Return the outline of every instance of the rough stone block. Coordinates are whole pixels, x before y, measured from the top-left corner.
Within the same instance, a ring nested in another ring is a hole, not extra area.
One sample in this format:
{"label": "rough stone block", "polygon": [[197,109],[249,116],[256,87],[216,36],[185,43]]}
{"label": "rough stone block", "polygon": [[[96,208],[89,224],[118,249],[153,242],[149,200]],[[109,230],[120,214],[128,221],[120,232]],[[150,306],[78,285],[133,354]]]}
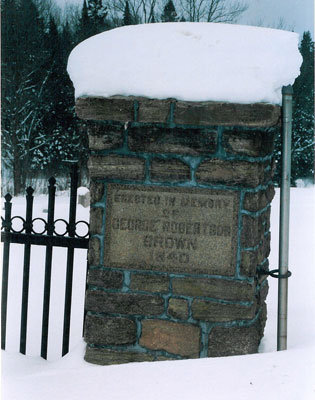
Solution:
{"label": "rough stone block", "polygon": [[262,183],[264,176],[264,165],[260,163],[255,163],[244,161],[227,161],[216,159],[210,159],[212,160],[207,160],[200,164],[196,172],[196,178],[198,182],[221,184],[236,186],[255,187]]}
{"label": "rough stone block", "polygon": [[243,215],[242,222],[242,230],[241,243],[244,248],[253,247],[259,244],[264,238],[264,234],[269,231],[270,225],[270,208],[257,217],[247,215]]}
{"label": "rough stone block", "polygon": [[252,277],[256,275],[256,270],[257,266],[264,262],[268,257],[270,253],[270,234],[264,236],[262,242],[259,247],[255,250],[246,250],[242,251],[241,256],[240,271],[241,275],[246,276]]}
{"label": "rough stone block", "polygon": [[94,348],[87,346],[85,355],[84,359],[88,362],[99,365],[107,365],[120,364],[132,362],[137,362],[154,361],[154,356],[145,353],[129,351],[125,351],[111,350],[103,348]]}
{"label": "rough stone block", "polygon": [[225,130],[223,133],[222,144],[225,151],[232,154],[248,156],[255,157],[263,157],[273,152],[274,144],[274,137],[273,133],[256,130],[249,131],[233,130]]}
{"label": "rough stone block", "polygon": [[216,152],[217,134],[216,130],[198,129],[193,129],[173,128],[154,126],[148,126],[138,127],[135,126],[128,129],[128,146],[133,151],[137,151],[155,153],[174,153],[188,155],[200,155],[212,153]]}
{"label": "rough stone block", "polygon": [[225,300],[252,301],[254,296],[254,286],[247,282],[218,279],[194,278],[187,278],[174,278],[172,281],[173,293],[182,295],[198,297],[207,297]]}
{"label": "rough stone block", "polygon": [[131,276],[130,289],[137,291],[145,291],[155,293],[165,293],[169,292],[169,279],[167,276],[159,275],[137,274],[132,274]]}
{"label": "rough stone block", "polygon": [[196,102],[176,101],[175,99],[161,100],[129,96],[112,96],[108,98],[94,97],[81,97],[76,100],[76,112],[79,118],[90,120],[105,120],[126,122],[127,121],[133,121],[135,116],[134,108],[135,100],[137,101],[139,106],[138,115],[138,122],[149,122],[164,123],[168,121],[170,113],[169,108],[169,103],[174,103],[175,107],[174,116],[174,122],[178,124],[203,125],[207,126],[211,125],[265,127],[271,126],[279,124],[281,107],[270,104],[259,103],[251,104],[242,104],[215,102]]}
{"label": "rough stone block", "polygon": [[128,180],[132,179],[139,180],[143,180],[145,176],[145,160],[133,157],[129,157],[114,155],[103,156],[97,155],[99,156],[91,156],[88,163],[89,170],[91,178],[100,178],[117,179]]}
{"label": "rough stone block", "polygon": [[88,260],[90,265],[99,265],[100,263],[100,241],[97,237],[93,237],[93,235],[89,240]]}
{"label": "rough stone block", "polygon": [[155,295],[149,295],[129,293],[110,293],[98,290],[88,290],[87,292],[85,309],[90,311],[106,313],[116,313],[128,315],[146,315],[150,316],[163,314],[164,310],[164,300],[162,297]]}
{"label": "rough stone block", "polygon": [[177,359],[178,358],[173,357],[161,356],[156,356],[155,361],[173,361]]}
{"label": "rough stone block", "polygon": [[244,306],[239,304],[235,304],[217,303],[208,301],[198,300],[194,300],[192,306],[192,310],[193,318],[200,320],[208,321],[213,322],[227,322],[237,320],[248,320],[253,318],[255,314],[256,304],[255,302],[252,306]]}
{"label": "rough stone block", "polygon": [[240,271],[241,275],[250,277],[254,277],[256,274],[256,270],[258,263],[258,250],[254,250],[256,251],[242,251],[241,256]]}
{"label": "rough stone block", "polygon": [[123,283],[123,276],[122,272],[102,269],[90,269],[88,275],[88,284],[91,285],[101,287],[108,289],[119,289],[122,287]]}
{"label": "rough stone block", "polygon": [[184,357],[198,357],[200,348],[200,328],[192,325],[162,320],[144,320],[142,323],[142,334],[140,340],[140,345],[152,350],[164,350],[170,353],[180,355]]}
{"label": "rough stone block", "polygon": [[98,345],[118,345],[131,344],[136,342],[137,331],[136,322],[126,318],[110,317],[105,317],[87,314],[85,322],[85,342]]}
{"label": "rough stone block", "polygon": [[190,167],[186,164],[176,159],[168,159],[168,160],[156,158],[152,160],[151,167],[151,179],[155,181],[185,181],[190,180]]}
{"label": "rough stone block", "polygon": [[276,125],[279,121],[280,117],[280,107],[269,104],[256,103],[254,104],[239,104],[231,103],[209,102],[195,102],[177,101],[174,114],[174,122],[178,124],[207,125],[241,126],[256,127],[264,127]]}
{"label": "rough stone block", "polygon": [[116,121],[126,122],[134,120],[134,97],[113,96],[109,98],[95,97],[81,97],[76,100],[75,109],[77,116],[82,119],[89,120]]}
{"label": "rough stone block", "polygon": [[101,208],[97,208],[91,207],[90,210],[90,234],[100,234],[102,233],[103,221],[103,209]]}
{"label": "rough stone block", "polygon": [[208,357],[217,357],[237,355],[242,355],[256,353],[258,352],[258,347],[261,339],[260,330],[256,323],[250,326],[238,327],[237,326],[231,327],[214,327],[209,334]]}
{"label": "rough stone block", "polygon": [[99,202],[103,199],[104,191],[104,184],[95,180],[91,180],[90,183],[90,190],[91,204],[95,204],[93,203]]}
{"label": "rough stone block", "polygon": [[167,313],[172,317],[177,319],[186,320],[188,317],[189,313],[187,300],[183,299],[174,298],[170,298],[169,300]]}
{"label": "rough stone block", "polygon": [[124,124],[105,124],[101,122],[97,122],[87,121],[87,126],[89,142],[89,150],[102,150],[115,149],[119,148],[123,146],[124,136]]}
{"label": "rough stone block", "polygon": [[245,210],[253,212],[256,212],[266,207],[272,200],[274,196],[275,192],[274,187],[273,185],[269,185],[266,190],[261,190],[255,193],[247,192],[244,197],[244,204],[243,206]]}
{"label": "rough stone block", "polygon": [[157,101],[156,99],[152,99],[137,97],[138,105],[138,120],[145,123],[156,122],[156,121],[164,123],[168,123],[170,112],[170,105],[173,100],[161,100]]}

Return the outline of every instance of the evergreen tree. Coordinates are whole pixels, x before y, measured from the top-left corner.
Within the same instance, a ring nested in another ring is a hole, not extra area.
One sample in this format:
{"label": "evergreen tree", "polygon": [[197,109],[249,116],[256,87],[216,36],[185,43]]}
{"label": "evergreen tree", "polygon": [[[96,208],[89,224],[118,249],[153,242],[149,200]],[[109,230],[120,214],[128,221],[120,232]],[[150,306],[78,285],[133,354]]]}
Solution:
{"label": "evergreen tree", "polygon": [[[314,178],[314,45],[311,37],[310,32],[304,32],[300,47],[300,51],[303,58],[303,62],[300,70],[300,74],[295,81],[293,87],[293,114],[292,137],[292,150],[291,167],[292,185],[299,178]],[[276,173],[276,181],[280,183],[281,147],[281,135],[278,135],[276,143],[275,154],[278,167]]]}
{"label": "evergreen tree", "polygon": [[92,32],[90,24],[90,19],[88,13],[88,9],[87,5],[86,0],[84,0],[83,3],[81,14],[81,16],[79,20],[77,32],[76,37],[77,35],[77,41],[75,42],[79,43],[84,40],[91,36],[92,36]]}
{"label": "evergreen tree", "polygon": [[161,16],[161,21],[164,22],[175,22],[178,20],[177,15],[174,4],[172,0],[169,0],[165,6],[163,12],[163,13]]}
{"label": "evergreen tree", "polygon": [[41,121],[44,110],[42,95],[47,79],[47,72],[44,65],[47,54],[44,47],[46,34],[44,24],[35,4],[32,0],[4,0],[1,5],[2,9],[2,109],[3,152],[2,156],[4,167],[12,170],[14,183],[14,194],[19,194],[23,188],[26,177],[26,172],[30,169],[33,147],[35,138],[41,135]]}
{"label": "evergreen tree", "polygon": [[130,12],[129,3],[130,2],[126,1],[125,6],[123,17],[123,25],[131,25],[133,24],[132,17]]}
{"label": "evergreen tree", "polygon": [[303,58],[303,62],[301,66],[301,72],[299,76],[296,80],[293,86],[294,93],[293,98],[294,105],[293,120],[292,156],[292,176],[293,180],[300,178],[311,178],[314,174],[314,44],[311,37],[310,32],[304,32],[300,47],[300,51]]}
{"label": "evergreen tree", "polygon": [[47,47],[50,51],[50,56],[47,63],[50,67],[50,72],[45,89],[44,102],[46,106],[46,111],[42,123],[44,129],[41,137],[37,139],[33,157],[32,169],[39,169],[49,171],[50,175],[59,173],[63,171],[63,160],[82,159],[82,155],[80,149],[86,150],[86,146],[82,146],[80,133],[74,111],[74,92],[73,87],[66,70],[68,56],[73,44],[72,36],[67,22],[59,33],[55,21],[51,17],[47,39]]}
{"label": "evergreen tree", "polygon": [[108,13],[107,6],[103,4],[103,0],[88,0],[87,8],[90,24],[91,31],[91,35],[94,35],[103,31],[107,29],[106,22],[106,18]]}

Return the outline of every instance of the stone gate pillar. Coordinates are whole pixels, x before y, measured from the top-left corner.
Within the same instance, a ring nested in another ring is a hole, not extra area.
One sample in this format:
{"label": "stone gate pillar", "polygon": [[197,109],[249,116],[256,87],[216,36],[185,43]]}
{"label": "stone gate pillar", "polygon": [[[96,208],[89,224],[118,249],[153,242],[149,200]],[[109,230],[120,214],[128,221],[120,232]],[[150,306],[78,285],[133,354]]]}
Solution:
{"label": "stone gate pillar", "polygon": [[257,352],[263,333],[266,317],[265,301],[268,290],[267,277],[260,272],[267,268],[270,248],[270,204],[274,194],[272,181],[274,136],[271,128],[279,123],[280,107],[268,104],[238,104],[207,102],[189,102],[128,97],[96,98],[97,97],[77,98],[76,109],[78,116],[87,122],[90,151],[89,168],[91,183],[90,240],[88,285],[86,300],[85,340],[87,344],[85,359],[90,362],[103,365],[139,361],[148,361],[237,355]]}

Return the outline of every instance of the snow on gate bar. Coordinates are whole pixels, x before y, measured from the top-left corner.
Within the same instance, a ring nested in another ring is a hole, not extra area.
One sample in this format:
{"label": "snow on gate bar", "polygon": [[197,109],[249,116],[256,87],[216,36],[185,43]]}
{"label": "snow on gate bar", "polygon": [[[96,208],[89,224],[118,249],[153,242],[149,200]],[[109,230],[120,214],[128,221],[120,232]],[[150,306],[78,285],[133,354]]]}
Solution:
{"label": "snow on gate bar", "polygon": [[299,72],[301,60],[298,50],[298,37],[294,33],[262,28],[205,23],[165,23],[122,27],[90,38],[74,49],[69,59],[68,70],[76,88],[76,113],[86,124],[89,137],[91,192],[89,270],[85,321],[86,361],[103,365],[131,362],[224,356],[257,352],[264,331],[268,282],[262,271],[267,269],[270,246],[270,206],[274,193],[272,178],[274,169],[273,152],[275,129],[280,123],[281,87],[292,83]]}

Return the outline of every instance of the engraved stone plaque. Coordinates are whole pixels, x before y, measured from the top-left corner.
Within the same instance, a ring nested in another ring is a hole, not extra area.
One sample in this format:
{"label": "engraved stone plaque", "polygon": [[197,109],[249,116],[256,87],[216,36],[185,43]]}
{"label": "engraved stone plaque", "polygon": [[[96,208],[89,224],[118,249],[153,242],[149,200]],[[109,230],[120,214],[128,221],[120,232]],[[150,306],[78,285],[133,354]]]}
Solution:
{"label": "engraved stone plaque", "polygon": [[128,269],[137,269],[179,273],[219,275],[234,275],[236,263],[239,193],[234,191],[175,187],[167,187],[108,184],[106,210],[106,229],[104,259],[104,266]]}

